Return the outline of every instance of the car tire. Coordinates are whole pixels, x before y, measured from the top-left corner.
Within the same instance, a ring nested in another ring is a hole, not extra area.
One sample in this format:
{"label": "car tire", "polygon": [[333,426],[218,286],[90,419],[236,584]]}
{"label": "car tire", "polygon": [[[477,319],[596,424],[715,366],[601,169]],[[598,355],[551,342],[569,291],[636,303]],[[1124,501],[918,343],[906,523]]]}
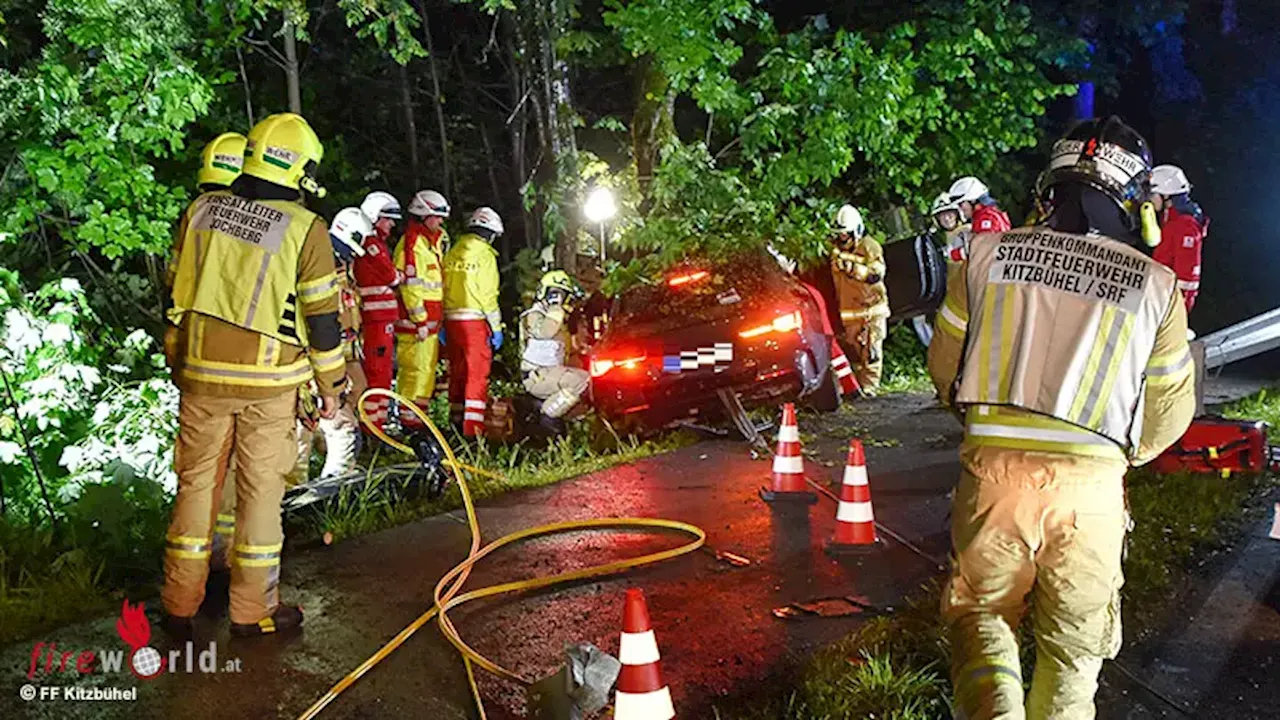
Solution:
{"label": "car tire", "polygon": [[835,412],[841,405],[841,395],[833,373],[829,369],[824,372],[824,377],[818,388],[804,399],[804,404],[808,407],[819,412]]}

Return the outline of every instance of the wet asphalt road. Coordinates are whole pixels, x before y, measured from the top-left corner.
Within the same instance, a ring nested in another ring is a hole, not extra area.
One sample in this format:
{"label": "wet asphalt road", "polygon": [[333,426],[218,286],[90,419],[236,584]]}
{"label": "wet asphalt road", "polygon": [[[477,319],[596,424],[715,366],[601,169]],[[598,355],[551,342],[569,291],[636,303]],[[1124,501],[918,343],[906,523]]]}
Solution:
{"label": "wet asphalt road", "polygon": [[[743,443],[715,441],[537,490],[512,493],[481,504],[479,516],[486,541],[519,529],[556,521],[615,516],[664,517],[704,527],[710,547],[748,557],[753,565],[739,569],[720,562],[707,550],[601,581],[479,601],[451,612],[451,617],[472,647],[527,679],[541,678],[557,670],[565,645],[588,641],[616,655],[624,589],[644,588],[677,709],[683,717],[705,717],[715,697],[748,687],[854,629],[861,617],[780,621],[770,613],[777,606],[829,596],[859,595],[874,605],[891,606],[938,572],[936,568],[893,540],[868,558],[832,560],[821,550],[834,525],[835,503],[825,499],[811,506],[774,511],[756,496],[770,470],[768,462],[752,459]],[[0,717],[295,718],[327,689],[426,609],[437,579],[465,556],[470,537],[457,511],[325,548],[286,552],[282,597],[305,606],[308,624],[298,637],[230,641],[225,622],[203,628],[196,652],[216,640],[220,667],[239,657],[241,672],[169,674],[151,682],[98,674],[78,681],[69,673],[34,684],[139,687],[139,700],[129,703],[20,702],[32,645],[25,643],[0,651]],[[876,518],[934,557],[946,557],[948,493],[956,478],[957,423],[924,397],[884,398],[835,416],[802,418],[810,477],[831,480],[841,471],[849,434],[856,428],[871,441],[893,437],[900,446],[867,448]],[[473,713],[461,661],[432,622],[322,713],[321,718],[467,718]],[[681,544],[684,536],[596,531],[549,537],[502,551],[477,568],[468,589],[630,557]],[[50,634],[62,650],[122,648],[111,617]],[[523,690],[485,675],[481,683],[490,717],[517,717],[523,708]],[[157,628],[152,643],[167,653],[167,641]]]}

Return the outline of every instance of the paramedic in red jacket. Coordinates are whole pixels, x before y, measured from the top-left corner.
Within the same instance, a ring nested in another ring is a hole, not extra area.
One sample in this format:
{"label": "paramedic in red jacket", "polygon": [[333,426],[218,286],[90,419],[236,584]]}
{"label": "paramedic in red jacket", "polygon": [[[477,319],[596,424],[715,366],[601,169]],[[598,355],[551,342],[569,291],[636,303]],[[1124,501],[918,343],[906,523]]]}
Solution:
{"label": "paramedic in red jacket", "polygon": [[1151,178],[1152,202],[1161,222],[1161,241],[1154,251],[1153,258],[1173,270],[1177,276],[1178,283],[1188,314],[1193,308],[1200,287],[1202,243],[1210,222],[1201,209],[1189,196],[1191,186],[1183,170],[1173,165],[1162,165],[1153,168]]}
{"label": "paramedic in red jacket", "polygon": [[971,224],[972,235],[1010,231],[1011,223],[1006,213],[999,208],[995,200],[990,195],[988,187],[976,177],[966,176],[955,181],[948,192],[951,201],[958,205],[964,221]]}
{"label": "paramedic in red jacket", "polygon": [[[364,244],[365,254],[354,262],[354,274],[361,305],[363,367],[369,388],[391,389],[393,376],[394,342],[394,326],[399,318],[400,310],[396,289],[402,279],[395,267],[389,245],[396,222],[402,217],[401,206],[394,196],[382,191],[375,191],[367,196],[359,207],[375,228],[375,234],[367,237]],[[382,428],[386,423],[390,402],[387,396],[376,396],[364,402],[364,411],[372,425]]]}

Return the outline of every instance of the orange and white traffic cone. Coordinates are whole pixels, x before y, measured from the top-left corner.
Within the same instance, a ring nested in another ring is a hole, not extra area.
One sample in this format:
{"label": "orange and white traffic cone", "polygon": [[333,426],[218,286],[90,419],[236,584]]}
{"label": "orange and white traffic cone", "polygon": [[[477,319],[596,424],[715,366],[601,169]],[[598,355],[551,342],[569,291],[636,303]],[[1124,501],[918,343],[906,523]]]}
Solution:
{"label": "orange and white traffic cone", "polygon": [[783,415],[777,438],[777,447],[773,462],[770,489],[761,488],[761,498],[768,502],[781,501],[800,501],[815,503],[818,498],[807,488],[804,470],[802,451],[794,405],[788,402],[783,409]]}
{"label": "orange and white traffic cone", "polygon": [[857,392],[860,388],[846,355],[837,341],[833,340],[831,344],[831,355],[830,370],[834,373],[841,395],[850,395]]}
{"label": "orange and white traffic cone", "polygon": [[875,548],[878,542],[875,528],[873,511],[866,467],[865,452],[861,441],[855,438],[851,440],[839,498],[834,536],[826,546],[827,553],[837,554],[865,552]]}
{"label": "orange and white traffic cone", "polygon": [[660,657],[643,592],[636,588],[626,590],[619,657],[622,666],[617,681],[613,716],[615,720],[669,720],[676,716],[669,688],[662,680],[659,664]]}

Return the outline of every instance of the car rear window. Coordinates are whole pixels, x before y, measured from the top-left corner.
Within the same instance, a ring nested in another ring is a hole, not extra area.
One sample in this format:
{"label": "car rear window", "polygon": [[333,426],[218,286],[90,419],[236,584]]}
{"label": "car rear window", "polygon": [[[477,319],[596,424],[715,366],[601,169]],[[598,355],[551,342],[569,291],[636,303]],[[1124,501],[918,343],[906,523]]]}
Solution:
{"label": "car rear window", "polygon": [[[629,289],[620,297],[616,321],[629,324],[658,324],[664,329],[711,320],[764,301],[788,290],[782,272],[771,258],[753,256],[717,266],[692,264],[670,271],[658,282]],[[669,284],[673,278],[692,278],[675,286]],[[694,277],[701,272],[707,273],[705,277]]]}

